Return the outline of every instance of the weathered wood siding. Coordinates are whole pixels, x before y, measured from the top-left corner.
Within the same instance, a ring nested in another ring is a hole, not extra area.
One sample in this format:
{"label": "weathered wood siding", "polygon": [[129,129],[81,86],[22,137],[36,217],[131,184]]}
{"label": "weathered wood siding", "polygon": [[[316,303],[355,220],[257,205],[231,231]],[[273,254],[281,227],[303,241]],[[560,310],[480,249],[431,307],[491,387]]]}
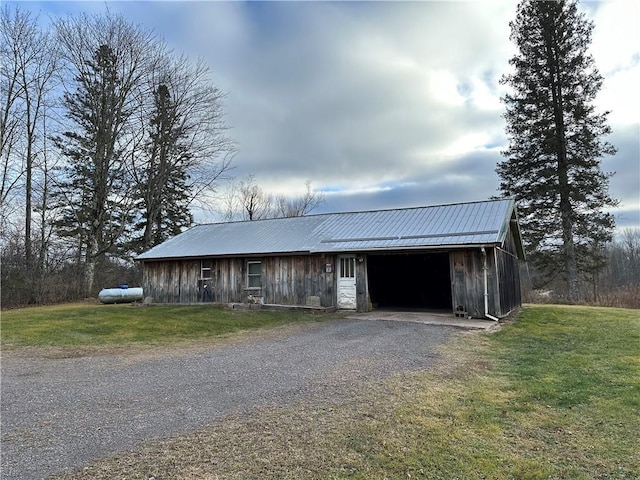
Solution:
{"label": "weathered wood siding", "polygon": [[156,301],[167,303],[183,303],[195,301],[194,286],[197,291],[198,280],[200,271],[200,262],[193,260],[181,260],[183,261],[165,262],[148,262],[144,264],[143,283],[143,287],[145,296],[150,296]]}
{"label": "weathered wood siding", "polygon": [[334,306],[334,299],[335,289],[333,272],[327,273],[325,267],[327,263],[334,265],[335,259],[322,255],[308,255],[304,256],[289,256],[267,257],[262,260],[263,278],[262,282],[263,286],[262,293],[265,303],[292,305],[303,305],[307,304],[308,297],[319,297],[321,306],[328,307]]}
{"label": "weathered wood siding", "polygon": [[[246,292],[246,265],[247,259],[238,258],[212,259],[211,277],[207,284],[211,290],[212,297],[210,301],[217,302],[227,303],[236,302],[243,302],[247,300],[248,295]],[[193,301],[202,301],[202,298],[195,297]],[[196,291],[196,296],[200,291]],[[206,282],[203,279],[201,283]]]}
{"label": "weathered wood siding", "polygon": [[[283,256],[203,259],[145,262],[144,267],[143,286],[145,295],[160,303],[193,303],[203,301],[226,303],[247,301],[249,295],[260,298],[265,304],[304,305],[309,303],[310,297],[316,297],[322,307],[332,307],[336,305],[337,277],[337,255]],[[502,249],[489,247],[485,248],[487,273],[488,311],[484,308],[484,256],[479,248],[450,251],[450,271],[453,311],[460,307],[472,317],[481,318],[488,314],[499,317],[503,316],[521,305],[521,296],[518,261],[513,236],[509,235]],[[356,302],[358,311],[370,311],[372,307],[368,288],[367,255],[361,255],[356,262]],[[247,288],[247,262],[261,261],[261,288],[251,289]],[[210,278],[201,278],[201,260],[210,261]],[[203,296],[203,284],[208,286],[210,297]],[[332,265],[331,271],[327,271],[327,265]]]}
{"label": "weathered wood siding", "polygon": [[367,258],[363,256],[356,257],[356,311],[361,312],[367,312],[373,310],[370,298],[368,286]]}
{"label": "weathered wood siding", "polygon": [[461,309],[474,318],[483,318],[485,314],[496,315],[499,309],[499,305],[494,256],[494,249],[487,247],[486,252],[488,306],[489,311],[485,312],[484,285],[484,258],[480,249],[475,249],[452,251],[450,255],[451,263],[452,296],[454,312]]}
{"label": "weathered wood siding", "polygon": [[458,251],[454,251],[450,254],[451,261],[452,295],[454,313],[459,306],[472,317],[481,318],[488,314],[499,318],[504,316],[521,305],[521,290],[519,272],[519,261],[516,254],[515,243],[512,235],[508,235],[503,248],[497,248],[489,247],[485,248],[487,275],[487,309],[485,313],[484,273],[485,263],[481,249],[473,249]]}
{"label": "weathered wood siding", "polygon": [[521,287],[519,271],[519,265],[514,238],[510,231],[504,243],[503,248],[496,250],[496,259],[498,275],[499,301],[499,308],[497,316],[501,317],[506,315],[511,311],[521,306]]}
{"label": "weathered wood siding", "polygon": [[[246,302],[249,296],[262,298],[264,303],[291,305],[305,305],[309,296],[319,297],[321,306],[334,306],[335,284],[333,272],[327,274],[325,265],[334,263],[336,259],[321,255],[298,256],[251,257],[144,262],[143,285],[145,296],[150,296],[154,302],[165,303],[196,303],[204,300],[223,303],[238,302]],[[247,288],[247,262],[261,261],[261,288]],[[201,260],[211,261],[211,278],[201,279]],[[203,298],[203,287],[205,283],[211,293],[209,298]]]}

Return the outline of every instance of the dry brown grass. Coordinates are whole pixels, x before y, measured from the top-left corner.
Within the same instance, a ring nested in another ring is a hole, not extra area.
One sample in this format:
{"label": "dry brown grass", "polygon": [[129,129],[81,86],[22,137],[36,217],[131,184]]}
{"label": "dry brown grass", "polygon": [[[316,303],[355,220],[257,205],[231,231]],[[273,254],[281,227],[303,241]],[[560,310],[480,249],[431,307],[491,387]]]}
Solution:
{"label": "dry brown grass", "polygon": [[600,306],[621,308],[640,309],[640,285],[631,285],[619,289],[601,294],[598,303]]}
{"label": "dry brown grass", "polygon": [[[593,295],[589,292],[583,300],[576,303],[583,305],[632,309],[640,309],[640,285],[628,285],[623,287],[610,290],[604,290],[599,292],[597,301],[593,301]],[[532,290],[524,293],[523,297],[526,303],[548,305],[566,304],[568,300],[550,290]]]}

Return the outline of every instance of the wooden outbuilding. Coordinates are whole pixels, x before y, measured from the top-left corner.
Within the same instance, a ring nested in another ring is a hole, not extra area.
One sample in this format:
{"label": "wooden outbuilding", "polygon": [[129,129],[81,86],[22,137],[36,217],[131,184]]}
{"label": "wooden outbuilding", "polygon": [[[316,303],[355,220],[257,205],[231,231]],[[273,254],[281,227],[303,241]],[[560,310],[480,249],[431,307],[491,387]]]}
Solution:
{"label": "wooden outbuilding", "polygon": [[367,311],[386,308],[433,310],[461,317],[500,318],[521,305],[519,263],[524,257],[514,200],[500,200],[400,209],[314,215],[300,217],[198,225],[140,255],[137,259],[143,263],[143,287],[145,295],[158,303],[254,303],[300,306],[310,306]]}

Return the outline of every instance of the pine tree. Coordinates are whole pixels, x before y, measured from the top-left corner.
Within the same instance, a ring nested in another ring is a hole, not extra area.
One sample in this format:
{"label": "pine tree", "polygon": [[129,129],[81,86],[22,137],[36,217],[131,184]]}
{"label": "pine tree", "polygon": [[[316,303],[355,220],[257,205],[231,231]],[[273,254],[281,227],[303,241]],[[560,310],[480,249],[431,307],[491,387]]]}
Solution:
{"label": "pine tree", "polygon": [[61,203],[60,214],[57,224],[60,235],[74,238],[78,244],[79,260],[85,264],[84,289],[88,295],[92,291],[96,265],[100,256],[111,250],[128,222],[128,216],[122,202],[126,186],[122,151],[118,146],[118,139],[124,121],[127,117],[126,98],[117,70],[117,59],[111,47],[103,44],[95,52],[93,58],[86,61],[84,70],[76,77],[77,90],[64,96],[64,103],[68,117],[76,128],[54,139],[54,143],[70,161],[65,170],[65,179],[59,183],[58,197]]}
{"label": "pine tree", "polygon": [[55,144],[67,160],[66,174],[58,186],[58,196],[64,200],[59,221],[60,233],[67,233],[78,254],[78,263],[84,272],[84,295],[94,294],[93,285],[102,273],[98,266],[110,256],[124,256],[123,248],[128,246],[135,204],[135,197],[128,168],[141,126],[136,122],[146,77],[163,45],[150,30],[130,24],[121,16],[108,13],[102,15],[70,17],[55,22],[56,35],[63,62],[65,93],[61,103],[68,121],[63,127],[66,131],[55,140]]}
{"label": "pine tree", "polygon": [[190,210],[195,206],[205,209],[210,207],[210,193],[229,167],[236,148],[226,135],[226,127],[223,121],[223,93],[215,87],[211,81],[209,69],[202,61],[192,62],[187,57],[170,55],[162,51],[146,77],[146,91],[140,111],[141,132],[138,138],[136,154],[132,156],[130,168],[136,188],[140,217],[136,226],[138,234],[131,247],[136,251],[146,250],[179,233],[194,222]]}
{"label": "pine tree", "polygon": [[607,193],[610,175],[601,170],[601,157],[615,154],[615,148],[602,138],[611,132],[606,120],[609,112],[597,113],[593,103],[603,81],[588,50],[594,25],[578,9],[576,0],[541,1],[525,0],[518,5],[516,20],[510,23],[512,39],[519,51],[510,61],[513,72],[504,76],[502,82],[512,88],[511,92],[503,97],[509,145],[503,154],[506,159],[498,164],[497,172],[501,180],[500,189],[505,196],[515,197],[518,203],[520,219],[530,260],[548,281],[562,274],[566,283],[567,297],[571,302],[578,298],[580,274],[593,268],[594,262],[587,257],[593,254],[593,245],[602,245],[611,239],[614,225],[613,216],[605,210],[618,203]]}
{"label": "pine tree", "polygon": [[150,121],[148,138],[144,152],[147,159],[135,173],[135,177],[140,196],[143,219],[138,226],[142,231],[142,236],[137,242],[141,251],[148,249],[181,232],[183,227],[191,226],[192,217],[189,211],[189,189],[186,184],[188,177],[186,169],[192,156],[187,145],[183,119],[167,85],[161,83],[153,93],[153,109]]}

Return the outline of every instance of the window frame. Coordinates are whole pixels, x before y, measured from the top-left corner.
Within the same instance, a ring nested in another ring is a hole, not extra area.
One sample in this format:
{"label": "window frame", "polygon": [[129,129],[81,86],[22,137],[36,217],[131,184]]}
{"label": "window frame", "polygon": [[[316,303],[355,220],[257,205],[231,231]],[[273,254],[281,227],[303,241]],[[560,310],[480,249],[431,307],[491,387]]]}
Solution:
{"label": "window frame", "polygon": [[[212,277],[213,265],[213,261],[211,260],[207,260],[203,259],[202,261],[201,259],[200,270],[200,280],[210,280],[214,277]],[[208,276],[205,276],[205,271],[207,271],[208,269]],[[207,267],[204,265],[206,264],[210,265]]]}
{"label": "window frame", "polygon": [[[247,260],[246,265],[246,286],[247,290],[260,290],[262,287],[262,260]],[[259,265],[259,273],[251,273],[251,265]],[[252,286],[251,284],[253,279],[255,284],[256,277],[258,281],[258,286]]]}
{"label": "window frame", "polygon": [[356,261],[355,257],[341,257],[339,260],[339,278],[355,278],[355,273],[356,267],[355,265]]}

